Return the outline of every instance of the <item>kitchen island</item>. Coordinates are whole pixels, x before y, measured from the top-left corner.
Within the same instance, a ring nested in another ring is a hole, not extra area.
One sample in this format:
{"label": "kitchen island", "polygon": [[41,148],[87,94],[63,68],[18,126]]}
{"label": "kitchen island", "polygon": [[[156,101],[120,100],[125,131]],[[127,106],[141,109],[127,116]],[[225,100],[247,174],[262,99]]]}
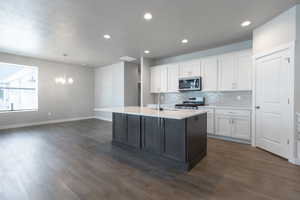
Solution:
{"label": "kitchen island", "polygon": [[194,167],[202,158],[206,156],[207,150],[207,115],[205,111],[193,110],[164,110],[162,111],[145,107],[123,107],[119,108],[106,109],[113,113],[113,131],[112,144],[129,150],[133,150],[143,154],[145,158],[151,157],[153,159],[158,159],[163,162],[170,164],[176,168],[186,171]]}

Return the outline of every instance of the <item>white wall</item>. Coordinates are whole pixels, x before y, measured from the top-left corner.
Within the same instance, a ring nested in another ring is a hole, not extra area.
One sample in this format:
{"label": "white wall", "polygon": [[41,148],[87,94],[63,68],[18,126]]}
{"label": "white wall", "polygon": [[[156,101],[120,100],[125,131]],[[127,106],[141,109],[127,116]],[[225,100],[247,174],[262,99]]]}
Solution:
{"label": "white wall", "polygon": [[[292,85],[294,92],[294,111],[293,115],[300,111],[300,48],[299,44],[300,34],[300,9],[299,5],[284,12],[270,21],[263,25],[257,28],[253,32],[253,51],[254,55],[270,51],[284,45],[290,44],[295,42],[295,59],[292,61],[294,73],[294,84]],[[297,131],[295,125],[295,135],[292,136],[294,140],[293,156],[300,158],[300,147],[298,144],[298,148],[299,154],[297,155]],[[296,125],[296,120],[294,120],[294,121]]]}
{"label": "white wall", "polygon": [[[300,5],[297,5],[296,8],[296,37],[295,56],[295,77],[294,75],[295,81],[295,85],[296,87],[294,88],[295,100],[295,111],[296,113],[300,113],[300,40]],[[298,132],[298,126],[296,129],[296,139],[298,139],[297,146],[297,154],[299,162],[300,165],[300,132]]]}
{"label": "white wall", "polygon": [[125,102],[124,97],[124,62],[120,62],[115,64],[103,67],[98,67],[95,71],[95,113],[97,118],[109,120],[111,119],[111,113],[106,112],[102,112],[96,111],[99,108],[103,108],[123,106]]}
{"label": "white wall", "polygon": [[153,60],[142,57],[141,60],[141,106],[146,106],[147,104],[151,104],[155,103],[154,95],[151,93],[150,92],[150,68],[153,64]]}
{"label": "white wall", "polygon": [[97,118],[105,120],[112,120],[112,114],[108,112],[98,111],[98,109],[105,108],[125,106],[138,106],[138,65],[133,63],[120,62],[115,64],[103,67],[100,67],[95,70],[95,114]]}
{"label": "white wall", "polygon": [[296,9],[295,7],[286,11],[265,24],[257,28],[253,31],[253,50],[254,54],[257,54],[266,51],[270,50],[279,46],[282,45],[289,43],[295,40],[296,38]]}
{"label": "white wall", "polygon": [[[39,78],[38,87],[38,97],[39,107],[38,111],[0,113],[0,128],[11,127],[44,122],[46,121],[76,118],[92,117],[94,114],[93,110],[94,102],[94,69],[92,68],[78,66],[53,62],[30,58],[8,54],[0,53],[0,62],[10,63],[24,65],[34,66],[38,67],[39,71],[38,80]],[[63,76],[64,75],[74,78],[74,85],[59,85],[55,84],[54,79],[59,76]],[[51,112],[52,116],[48,116],[49,112]]]}

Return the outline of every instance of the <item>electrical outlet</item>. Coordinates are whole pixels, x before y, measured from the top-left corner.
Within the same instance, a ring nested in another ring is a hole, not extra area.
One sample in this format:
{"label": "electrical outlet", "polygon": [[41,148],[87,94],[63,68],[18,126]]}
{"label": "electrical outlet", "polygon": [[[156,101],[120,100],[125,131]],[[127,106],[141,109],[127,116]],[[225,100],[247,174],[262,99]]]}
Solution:
{"label": "electrical outlet", "polygon": [[52,116],[52,112],[48,112],[48,115],[49,117]]}
{"label": "electrical outlet", "polygon": [[241,96],[237,96],[237,100],[241,101],[239,100],[241,100]]}

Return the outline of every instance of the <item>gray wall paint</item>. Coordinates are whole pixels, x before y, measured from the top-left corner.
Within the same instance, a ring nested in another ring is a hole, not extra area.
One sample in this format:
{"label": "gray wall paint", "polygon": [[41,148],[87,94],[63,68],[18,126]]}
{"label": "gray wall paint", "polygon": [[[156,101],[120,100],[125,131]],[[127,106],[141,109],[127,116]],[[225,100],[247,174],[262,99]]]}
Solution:
{"label": "gray wall paint", "polygon": [[138,88],[139,77],[138,68],[138,64],[125,62],[125,78],[124,76],[125,81],[124,87],[125,101],[125,106],[138,106],[138,97],[139,99]]}
{"label": "gray wall paint", "polygon": [[[92,68],[78,66],[59,63],[30,58],[8,54],[0,53],[0,62],[12,63],[16,64],[34,66],[38,67],[39,71],[39,83],[38,85],[39,107],[38,111],[4,113],[0,113],[0,126],[10,126],[26,124],[37,123],[52,120],[56,120],[72,118],[90,117],[94,115],[93,111],[94,101],[94,69]],[[55,78],[65,75],[74,79],[74,85],[57,85],[54,81]],[[48,116],[48,112],[52,112],[52,116]]]}
{"label": "gray wall paint", "polygon": [[148,104],[153,104],[154,102],[154,95],[150,93],[150,67],[154,64],[153,60],[142,57],[141,60],[141,106],[145,106]]}
{"label": "gray wall paint", "polygon": [[172,63],[196,59],[203,57],[211,56],[225,53],[242,50],[252,48],[252,41],[243,41],[245,42],[241,42],[228,45],[216,48],[200,51],[195,52],[178,56],[160,59],[157,59],[154,64],[156,65]]}

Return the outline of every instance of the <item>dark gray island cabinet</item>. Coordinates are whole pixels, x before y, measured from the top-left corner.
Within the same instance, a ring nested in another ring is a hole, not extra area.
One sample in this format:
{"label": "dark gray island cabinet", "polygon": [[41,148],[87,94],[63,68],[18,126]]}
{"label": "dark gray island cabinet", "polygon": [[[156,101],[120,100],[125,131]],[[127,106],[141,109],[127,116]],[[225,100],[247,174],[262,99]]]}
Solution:
{"label": "dark gray island cabinet", "polygon": [[153,159],[158,159],[162,162],[184,171],[189,170],[195,166],[202,158],[206,156],[207,150],[207,115],[205,112],[193,113],[193,116],[175,119],[174,117],[160,114],[151,116],[142,114],[133,114],[121,112],[113,112],[113,137],[112,144],[130,150],[134,150],[145,155],[145,159],[150,156]]}

